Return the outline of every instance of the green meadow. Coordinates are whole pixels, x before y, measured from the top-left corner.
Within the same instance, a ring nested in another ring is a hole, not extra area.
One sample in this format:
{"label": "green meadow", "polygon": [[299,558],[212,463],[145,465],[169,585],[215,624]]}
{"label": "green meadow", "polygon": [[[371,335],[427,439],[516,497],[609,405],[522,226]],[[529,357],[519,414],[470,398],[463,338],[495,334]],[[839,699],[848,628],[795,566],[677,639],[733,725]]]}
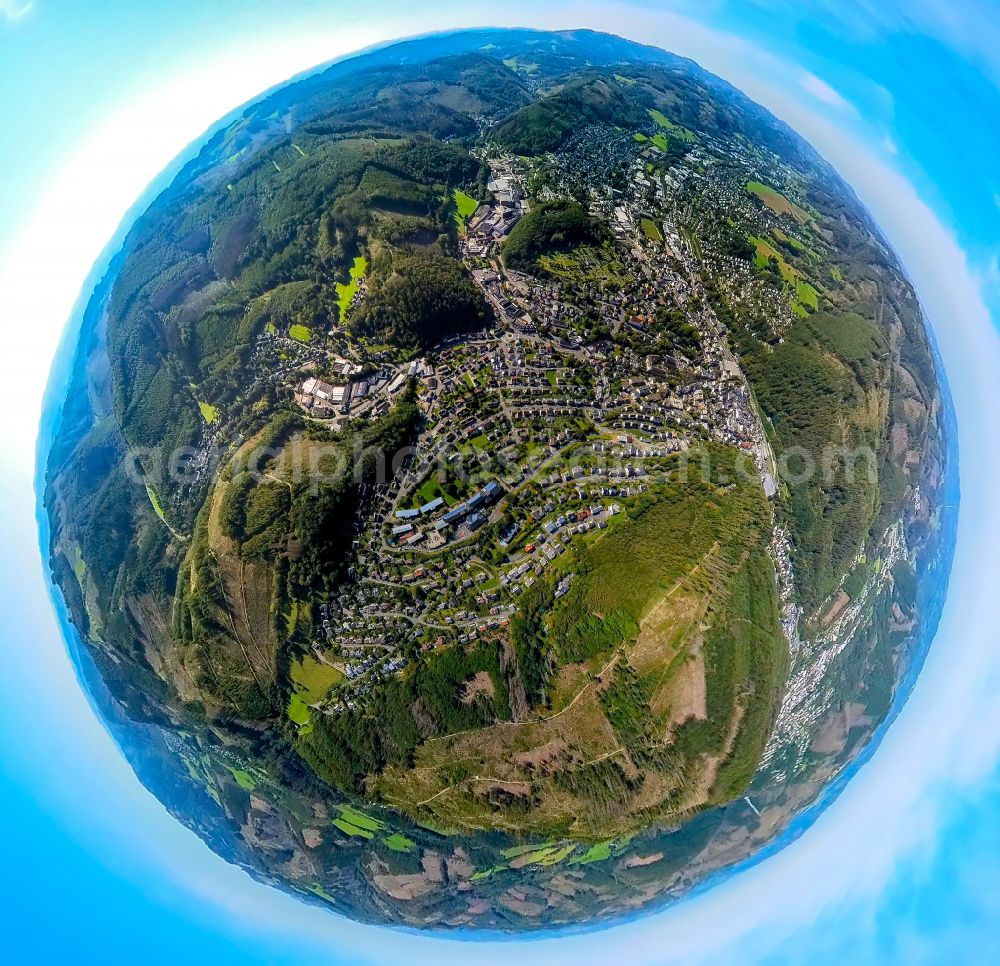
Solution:
{"label": "green meadow", "polygon": [[453,192],[453,198],[456,208],[454,215],[454,219],[460,234],[464,234],[467,221],[476,210],[479,204],[477,200],[464,192],[456,188]]}
{"label": "green meadow", "polygon": [[350,271],[348,283],[337,283],[336,288],[338,301],[339,317],[341,323],[345,322],[352,301],[359,288],[360,280],[367,274],[367,260],[364,255],[360,255],[355,258]]}
{"label": "green meadow", "polygon": [[648,112],[656,124],[676,137],[680,140],[690,143],[697,141],[697,135],[686,128],[673,122],[660,111],[651,108]]}
{"label": "green meadow", "polygon": [[343,673],[328,664],[320,661],[309,654],[291,664],[291,677],[297,693],[308,703],[313,704],[325,698],[331,689],[345,680]]}
{"label": "green meadow", "polygon": [[802,209],[796,205],[775,189],[759,182],[749,181],[746,187],[748,192],[756,197],[771,210],[780,215],[787,214],[800,223],[806,223],[809,219],[809,215]]}
{"label": "green meadow", "polygon": [[203,418],[208,425],[212,425],[217,420],[219,413],[216,407],[206,402],[199,400],[198,403],[199,409]]}
{"label": "green meadow", "polygon": [[655,242],[662,242],[663,238],[659,227],[655,222],[648,218],[643,218],[641,223],[643,232],[648,239]]}

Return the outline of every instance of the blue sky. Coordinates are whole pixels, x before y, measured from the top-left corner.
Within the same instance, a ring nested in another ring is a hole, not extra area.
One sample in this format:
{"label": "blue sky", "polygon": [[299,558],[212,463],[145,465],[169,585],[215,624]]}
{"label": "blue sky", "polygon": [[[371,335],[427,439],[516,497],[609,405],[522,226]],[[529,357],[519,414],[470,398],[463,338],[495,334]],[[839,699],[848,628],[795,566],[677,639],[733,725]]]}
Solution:
{"label": "blue sky", "polygon": [[[0,360],[0,600],[0,813],[5,817],[5,876],[0,885],[0,919],[17,955],[41,961],[142,959],[163,963],[194,955],[224,962],[334,961],[465,960],[469,951],[458,944],[344,923],[248,881],[170,819],[138,783],[82,697],[46,597],[33,513],[32,460],[42,389],[57,341],[90,267],[132,202],[171,158],[225,111],[293,73],[371,42],[449,27],[480,24],[599,27],[688,54],[741,87],[807,136],[852,183],[901,254],[932,320],[952,384],[961,428],[963,505],[953,584],[938,640],[910,702],[874,757],[810,831],[775,857],[663,915],[587,937],[523,945],[518,958],[605,960],[625,945],[638,962],[698,961],[855,962],[997,959],[995,889],[1000,880],[1000,658],[991,595],[1000,525],[990,485],[1000,473],[1000,435],[991,416],[1000,410],[1000,352],[995,321],[1000,230],[1000,28],[987,2],[747,0],[741,2],[511,4],[279,2],[104,2],[84,8],[71,0],[0,0],[0,172],[0,321],[7,344]],[[483,961],[510,959],[511,949],[478,946]]]}

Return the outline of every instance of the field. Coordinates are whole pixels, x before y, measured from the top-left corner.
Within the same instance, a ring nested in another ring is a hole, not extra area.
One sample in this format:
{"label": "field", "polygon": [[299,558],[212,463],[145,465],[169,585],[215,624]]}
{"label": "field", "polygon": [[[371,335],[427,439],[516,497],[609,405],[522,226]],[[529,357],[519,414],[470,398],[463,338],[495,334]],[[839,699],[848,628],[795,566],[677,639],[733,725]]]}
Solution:
{"label": "field", "polygon": [[755,247],[755,266],[760,270],[767,270],[771,259],[776,261],[781,278],[790,291],[791,307],[794,312],[801,317],[806,317],[819,308],[819,291],[803,278],[801,272],[787,261],[783,254],[766,240],[751,235],[749,240]]}
{"label": "field", "polygon": [[789,235],[780,229],[776,227],[772,233],[774,238],[778,241],[783,243],[794,249],[797,254],[803,255],[809,252],[806,245],[795,237]]}
{"label": "field", "polygon": [[198,403],[199,409],[203,418],[208,425],[212,425],[217,420],[219,413],[216,407],[206,402],[199,400]]}
{"label": "field", "polygon": [[345,321],[353,299],[359,288],[360,280],[367,274],[367,260],[365,256],[359,255],[354,260],[349,275],[349,281],[345,283],[337,283],[336,288],[340,323]]}
{"label": "field", "polygon": [[415,493],[415,498],[414,502],[416,506],[424,505],[439,497],[445,498],[446,502],[451,502],[448,496],[432,474],[418,489]]}
{"label": "field", "polygon": [[339,815],[331,819],[331,824],[341,832],[351,837],[369,841],[379,839],[390,851],[402,854],[409,854],[416,851],[418,845],[403,833],[388,831],[385,823],[348,804],[340,804],[336,806]]}
{"label": "field", "polygon": [[649,113],[656,124],[680,140],[690,143],[697,141],[697,135],[686,128],[671,121],[662,112],[650,108]]}
{"label": "field", "polygon": [[302,729],[302,733],[306,733],[305,729],[309,726],[311,718],[311,713],[309,708],[299,695],[292,693],[286,711],[288,718]]}
{"label": "field", "polygon": [[257,780],[247,771],[231,767],[230,770],[236,783],[243,789],[247,791],[253,791],[257,786]]}
{"label": "field", "polygon": [[780,215],[788,215],[800,223],[806,223],[809,219],[809,215],[779,192],[772,188],[759,182],[750,181],[747,185],[747,191],[756,197],[774,212]]}
{"label": "field", "polygon": [[454,219],[457,227],[460,234],[464,234],[467,221],[478,207],[478,201],[464,192],[456,188],[453,192],[453,198],[456,208],[454,215]]}
{"label": "field", "polygon": [[345,681],[344,674],[337,669],[316,659],[309,654],[291,664],[291,678],[296,691],[306,703],[313,704],[325,698],[331,688]]}
{"label": "field", "polygon": [[503,60],[503,63],[512,70],[521,72],[530,75],[538,71],[539,65],[533,62],[523,62],[515,57]]}
{"label": "field", "polygon": [[348,805],[339,805],[340,817],[332,819],[332,824],[347,835],[372,840],[377,833],[385,827],[382,823]]}
{"label": "field", "polygon": [[662,242],[663,237],[659,227],[655,222],[648,218],[643,218],[641,223],[644,234],[651,241],[658,242]]}
{"label": "field", "polygon": [[164,512],[156,492],[152,485],[147,483],[145,488],[151,505],[155,513],[162,521],[166,522]]}
{"label": "field", "polygon": [[571,859],[570,864],[588,864],[592,862],[603,861],[611,857],[614,843],[613,840],[604,840],[593,845],[585,852]]}
{"label": "field", "polygon": [[765,240],[751,235],[749,240],[756,247],[755,264],[758,269],[766,269],[770,259],[774,259],[777,263],[782,278],[785,283],[793,287],[797,284],[800,276],[797,270],[791,266],[780,252]]}
{"label": "field", "polygon": [[385,845],[392,851],[406,854],[414,852],[417,848],[416,843],[401,833],[392,833],[383,840]]}
{"label": "field", "polygon": [[87,570],[86,564],[82,557],[80,547],[78,543],[73,543],[70,552],[70,560],[73,571],[82,589],[84,582]]}
{"label": "field", "polygon": [[296,341],[304,343],[308,343],[312,338],[312,330],[307,326],[300,324],[292,324],[289,329],[289,336]]}
{"label": "field", "polygon": [[799,303],[813,310],[818,309],[818,292],[812,285],[807,282],[799,280],[796,285],[796,298]]}

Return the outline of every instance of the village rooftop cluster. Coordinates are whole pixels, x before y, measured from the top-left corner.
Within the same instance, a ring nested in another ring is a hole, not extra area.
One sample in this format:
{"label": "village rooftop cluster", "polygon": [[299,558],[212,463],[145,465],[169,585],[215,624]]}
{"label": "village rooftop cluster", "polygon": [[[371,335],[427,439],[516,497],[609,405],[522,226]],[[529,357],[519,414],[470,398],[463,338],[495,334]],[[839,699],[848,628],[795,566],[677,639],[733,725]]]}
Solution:
{"label": "village rooftop cluster", "polygon": [[[528,183],[534,172],[520,159],[486,147],[490,194],[466,222],[460,243],[462,260],[494,312],[495,324],[483,331],[450,338],[422,358],[404,363],[340,356],[324,359],[306,346],[314,373],[296,385],[295,398],[307,415],[340,428],[351,420],[384,414],[405,387],[414,383],[423,420],[418,447],[396,476],[367,489],[348,591],[322,606],[323,638],[314,642],[315,657],[344,671],[347,682],[313,710],[334,714],[357,705],[381,678],[397,673],[424,651],[504,632],[522,594],[551,569],[560,599],[572,584],[576,542],[594,540],[628,511],[629,501],[656,484],[675,456],[700,441],[715,440],[744,450],[768,498],[778,493],[774,459],[743,373],[703,290],[691,241],[678,226],[693,181],[706,177],[721,147],[700,144],[677,166],[658,168],[656,146],[598,125],[577,135],[564,151],[535,163],[546,169],[546,186],[540,198],[583,197],[592,215],[612,227],[614,243],[552,264],[555,271],[532,276],[508,268],[501,255],[505,238],[530,208]],[[778,530],[772,543],[789,641],[796,642],[798,620],[788,542]],[[677,312],[697,331],[698,352],[686,354],[664,345],[657,327],[657,309]],[[771,302],[770,290],[748,277],[743,280],[780,327],[789,310]],[[618,187],[609,187],[607,167],[625,160],[629,177]],[[602,337],[594,338],[595,322],[603,327]]]}

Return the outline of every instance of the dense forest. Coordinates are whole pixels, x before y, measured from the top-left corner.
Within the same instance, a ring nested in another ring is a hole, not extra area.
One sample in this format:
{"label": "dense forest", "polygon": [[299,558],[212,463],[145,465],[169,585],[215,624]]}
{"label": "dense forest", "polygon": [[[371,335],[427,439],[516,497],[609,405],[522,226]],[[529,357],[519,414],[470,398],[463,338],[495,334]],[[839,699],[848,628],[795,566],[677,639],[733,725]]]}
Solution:
{"label": "dense forest", "polygon": [[516,154],[533,155],[556,150],[571,133],[588,123],[602,122],[623,126],[638,125],[647,120],[644,108],[637,98],[603,73],[574,77],[553,93],[543,97],[523,108],[498,126],[493,135],[499,144]]}
{"label": "dense forest", "polygon": [[539,256],[555,251],[569,249],[586,244],[599,244],[608,237],[607,229],[587,213],[583,206],[576,202],[555,200],[537,205],[515,225],[504,245],[504,259],[509,266],[526,270],[534,269]]}
{"label": "dense forest", "polygon": [[484,297],[455,260],[438,255],[409,254],[394,259],[374,286],[370,296],[350,323],[356,334],[401,347],[427,349],[449,335],[481,328],[491,315]]}

